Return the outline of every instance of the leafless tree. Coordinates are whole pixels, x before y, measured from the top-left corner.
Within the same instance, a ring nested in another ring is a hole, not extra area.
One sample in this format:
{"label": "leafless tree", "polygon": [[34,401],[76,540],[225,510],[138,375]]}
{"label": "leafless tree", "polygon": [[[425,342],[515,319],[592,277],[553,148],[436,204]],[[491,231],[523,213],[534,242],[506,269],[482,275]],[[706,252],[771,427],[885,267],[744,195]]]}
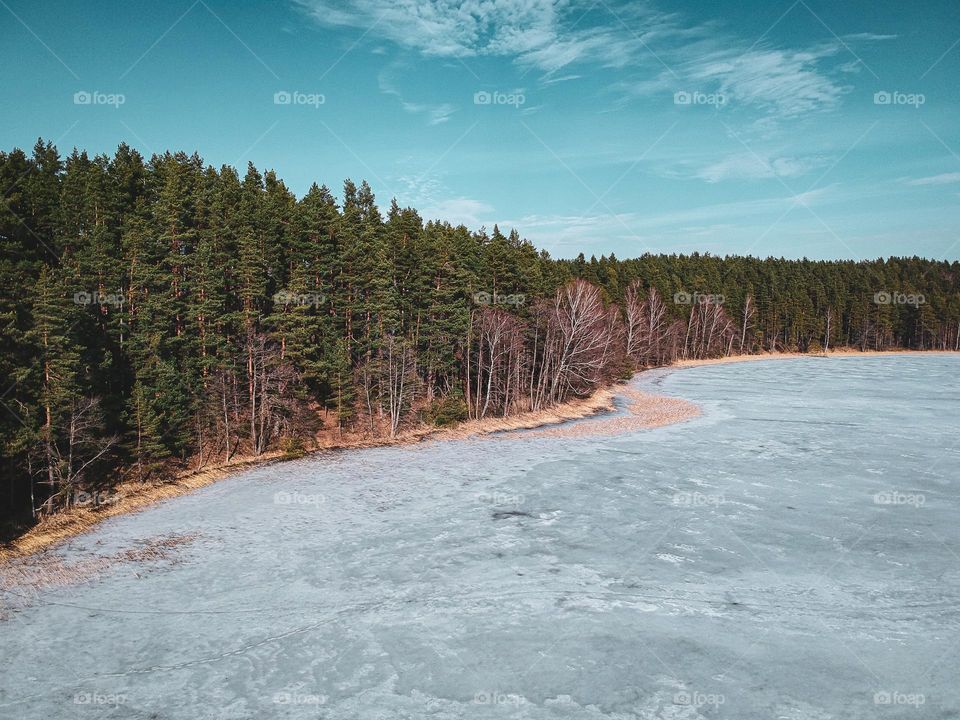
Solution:
{"label": "leafless tree", "polygon": [[[101,432],[100,403],[96,398],[82,396],[72,398],[63,419],[61,428],[48,423],[42,430],[37,454],[42,458],[41,472],[45,479],[36,484],[50,486],[50,494],[44,504],[44,509],[51,513],[58,505],[63,508],[70,507],[74,493],[82,487],[87,470],[106,455],[119,439],[116,435],[104,436]],[[40,508],[33,508],[34,517]]]}
{"label": "leafless tree", "polygon": [[756,312],[752,296],[747,294],[744,302],[744,306],[742,316],[741,334],[739,348],[739,353],[743,354],[745,350],[748,330],[752,327],[752,322],[755,316]]}
{"label": "leafless tree", "polygon": [[827,308],[826,315],[826,324],[824,342],[823,350],[826,354],[829,350],[829,346],[831,334],[833,313],[831,308]]}
{"label": "leafless tree", "polygon": [[611,346],[615,338],[615,327],[601,297],[599,288],[586,281],[578,279],[571,282],[558,290],[549,311],[549,324],[556,326],[555,343],[556,360],[553,364],[548,397],[554,402],[563,400],[569,393],[582,394],[598,384],[608,368]]}
{"label": "leafless tree", "polygon": [[697,359],[722,355],[728,352],[735,334],[735,329],[723,309],[723,305],[708,295],[703,296],[694,296],[688,321],[683,356]]}
{"label": "leafless tree", "polygon": [[635,280],[628,287],[625,293],[624,304],[624,329],[625,351],[627,357],[636,362],[641,355],[641,351],[649,346],[649,339],[647,321],[648,305],[644,300],[641,293],[641,284],[639,280]]}
{"label": "leafless tree", "polygon": [[522,382],[527,369],[527,363],[523,323],[515,316],[501,309],[487,307],[476,312],[476,342],[468,363],[468,376],[472,372],[474,385],[470,395],[472,402],[470,409],[471,418],[484,418],[491,410],[497,409],[505,416],[520,399]]}
{"label": "leafless tree", "polygon": [[396,437],[404,412],[408,407],[418,385],[418,377],[415,371],[415,356],[410,343],[391,334],[387,336],[380,351],[382,358],[381,366],[385,374],[387,400],[390,422],[390,437]]}
{"label": "leafless tree", "polygon": [[280,347],[265,335],[257,333],[248,339],[247,364],[248,404],[246,410],[249,429],[249,439],[252,455],[259,456],[266,450],[272,440],[282,434],[288,427],[295,403],[292,391],[298,380],[297,374],[291,365],[282,359]]}

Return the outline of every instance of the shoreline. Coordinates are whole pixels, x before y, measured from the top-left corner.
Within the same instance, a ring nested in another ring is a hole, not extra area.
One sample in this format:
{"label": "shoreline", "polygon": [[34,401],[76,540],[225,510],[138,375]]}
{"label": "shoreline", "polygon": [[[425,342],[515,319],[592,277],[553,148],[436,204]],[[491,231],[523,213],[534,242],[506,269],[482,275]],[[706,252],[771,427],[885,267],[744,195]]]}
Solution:
{"label": "shoreline", "polygon": [[[600,389],[587,398],[576,399],[546,410],[530,412],[507,418],[487,418],[467,421],[452,428],[418,428],[401,434],[395,438],[359,438],[307,451],[303,457],[316,456],[329,452],[399,445],[410,445],[424,441],[461,440],[516,430],[534,430],[525,437],[561,437],[578,438],[656,428],[689,420],[702,414],[699,406],[689,400],[632,389],[627,386],[633,378],[651,370],[672,370],[719,364],[783,359],[885,356],[909,354],[959,354],[949,350],[927,350],[860,351],[843,348],[819,354],[793,352],[734,355],[718,358],[676,361],[670,365],[639,370],[630,380]],[[45,519],[22,535],[0,547],[0,565],[51,550],[67,540],[84,534],[108,518],[139,512],[158,502],[178,497],[232,476],[239,472],[295,458],[286,456],[280,451],[273,451],[257,457],[241,457],[230,462],[184,473],[167,482],[145,485],[134,482],[121,483],[115,489],[116,499],[97,509],[75,508]],[[578,424],[564,427],[565,423],[610,412],[615,409],[614,400],[619,396],[629,399],[628,414],[598,420],[588,426]]]}
{"label": "shoreline", "polygon": [[690,359],[678,360],[665,368],[678,369],[708,365],[757,361],[791,359],[804,358],[819,358],[824,359],[848,357],[871,357],[905,355],[960,355],[960,352],[953,350],[912,350],[908,349],[888,350],[867,350],[863,351],[849,348],[830,349],[827,353],[776,352],[772,353],[740,354],[718,358]]}
{"label": "shoreline", "polygon": [[281,462],[343,451],[392,446],[407,446],[426,441],[461,440],[486,436],[501,432],[547,427],[612,411],[618,388],[625,388],[626,382],[600,389],[587,398],[578,398],[545,410],[528,412],[507,418],[495,417],[467,421],[450,428],[418,428],[404,432],[393,438],[371,438],[359,437],[305,451],[304,455],[288,456],[277,449],[256,457],[242,456],[225,463],[183,472],[165,482],[143,484],[133,481],[119,483],[111,492],[112,499],[96,508],[76,507],[46,518],[20,536],[0,546],[0,566],[34,555],[39,556],[66,541],[84,534],[109,518],[139,512],[159,502],[184,495],[245,471]]}

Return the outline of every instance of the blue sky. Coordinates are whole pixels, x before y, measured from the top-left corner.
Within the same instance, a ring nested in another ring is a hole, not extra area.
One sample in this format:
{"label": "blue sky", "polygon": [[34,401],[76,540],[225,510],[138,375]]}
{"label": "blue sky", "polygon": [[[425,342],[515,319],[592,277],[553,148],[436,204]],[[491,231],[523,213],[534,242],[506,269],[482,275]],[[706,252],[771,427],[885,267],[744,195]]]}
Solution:
{"label": "blue sky", "polygon": [[6,109],[0,116],[0,147],[31,147],[38,136],[55,141],[65,154],[74,146],[109,153],[123,140],[146,155],[172,148],[199,152],[208,163],[273,168],[300,195],[316,180],[338,193],[344,178],[368,179],[384,208],[392,196],[430,217],[518,231],[556,256],[689,252],[859,259],[890,255],[960,258],[960,7],[952,0],[916,4],[809,0],[675,3],[597,2],[366,0],[83,2],[0,0],[0,80]]}

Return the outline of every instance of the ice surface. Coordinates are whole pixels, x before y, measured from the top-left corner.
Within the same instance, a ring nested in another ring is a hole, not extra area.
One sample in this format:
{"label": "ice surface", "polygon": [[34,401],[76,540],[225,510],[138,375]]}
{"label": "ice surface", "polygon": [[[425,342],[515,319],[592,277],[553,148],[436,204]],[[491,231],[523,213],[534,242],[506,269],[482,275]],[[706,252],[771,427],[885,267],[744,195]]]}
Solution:
{"label": "ice surface", "polygon": [[900,357],[807,359],[720,365],[645,374],[636,384],[700,402],[704,415],[686,423],[628,435],[577,439],[524,437],[524,432],[484,439],[351,451],[260,468],[134,515],[115,518],[55,551],[68,564],[116,554],[152,537],[196,535],[169,560],[116,564],[87,582],[3,595],[7,619],[0,622],[0,719],[107,718],[173,720],[301,718],[595,718],[790,720],[960,717],[960,500],[957,483],[960,437],[960,360],[951,356]]}

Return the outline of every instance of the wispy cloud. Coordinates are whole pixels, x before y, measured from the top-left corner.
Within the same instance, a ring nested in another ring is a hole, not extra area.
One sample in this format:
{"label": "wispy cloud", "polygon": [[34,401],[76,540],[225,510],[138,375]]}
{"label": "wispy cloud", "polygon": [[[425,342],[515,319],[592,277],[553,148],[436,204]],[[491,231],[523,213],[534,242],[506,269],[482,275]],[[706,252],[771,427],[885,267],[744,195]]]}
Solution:
{"label": "wispy cloud", "polygon": [[499,56],[512,58],[518,65],[539,70],[546,85],[580,77],[569,68],[588,65],[618,70],[615,87],[635,96],[657,92],[672,93],[680,90],[721,91],[733,105],[755,108],[765,114],[788,119],[813,111],[834,109],[851,87],[846,83],[859,65],[849,46],[887,40],[894,36],[862,33],[822,42],[813,47],[779,48],[769,43],[749,45],[747,40],[713,22],[693,22],[676,13],[664,13],[645,2],[614,6],[602,3],[589,7],[538,0],[489,0],[467,3],[441,0],[293,0],[322,25],[333,26],[352,25],[426,56],[445,57]]}
{"label": "wispy cloud", "polygon": [[932,176],[908,180],[906,184],[913,186],[919,186],[940,185],[956,183],[960,182],[960,173],[948,173]]}
{"label": "wispy cloud", "polygon": [[445,57],[466,57],[478,55],[501,55],[522,54],[549,45],[557,36],[559,13],[555,3],[544,0],[492,0],[463,3],[450,0],[294,0],[319,23],[329,26],[351,26],[365,29],[376,26],[376,33],[402,46],[418,50],[426,55]]}
{"label": "wispy cloud", "polygon": [[696,177],[711,183],[732,179],[750,180],[755,179],[765,179],[778,177],[785,178],[801,176],[827,164],[827,159],[819,156],[801,157],[779,156],[773,157],[747,152],[731,155],[696,172]]}
{"label": "wispy cloud", "polygon": [[395,63],[384,69],[378,76],[378,83],[381,93],[396,97],[405,111],[409,113],[426,115],[429,125],[436,125],[446,122],[457,109],[450,103],[427,103],[415,102],[407,100],[396,86],[393,77],[394,73],[399,69],[399,65]]}
{"label": "wispy cloud", "polygon": [[439,203],[425,207],[421,210],[421,215],[426,221],[439,219],[455,225],[462,224],[472,229],[477,229],[481,226],[489,223],[489,219],[494,210],[490,205],[474,199],[463,197],[459,197],[445,200]]}
{"label": "wispy cloud", "polygon": [[822,62],[838,54],[838,45],[826,44],[816,48],[799,51],[756,48],[743,53],[735,48],[720,48],[705,56],[684,66],[686,76],[717,89],[731,105],[750,105],[773,111],[780,117],[789,118],[812,111],[833,109],[850,87],[842,85],[821,69]]}
{"label": "wispy cloud", "polygon": [[611,237],[626,241],[641,241],[652,245],[656,238],[674,237],[703,232],[706,227],[725,227],[748,218],[774,217],[791,208],[797,213],[804,212],[803,207],[814,205],[831,199],[836,186],[829,186],[800,194],[796,197],[778,196],[715,204],[658,213],[623,212],[614,214],[568,215],[529,215],[516,219],[503,219],[499,221],[501,228],[516,227],[537,244],[549,248],[558,248],[566,245],[583,246],[593,243],[608,243]]}

